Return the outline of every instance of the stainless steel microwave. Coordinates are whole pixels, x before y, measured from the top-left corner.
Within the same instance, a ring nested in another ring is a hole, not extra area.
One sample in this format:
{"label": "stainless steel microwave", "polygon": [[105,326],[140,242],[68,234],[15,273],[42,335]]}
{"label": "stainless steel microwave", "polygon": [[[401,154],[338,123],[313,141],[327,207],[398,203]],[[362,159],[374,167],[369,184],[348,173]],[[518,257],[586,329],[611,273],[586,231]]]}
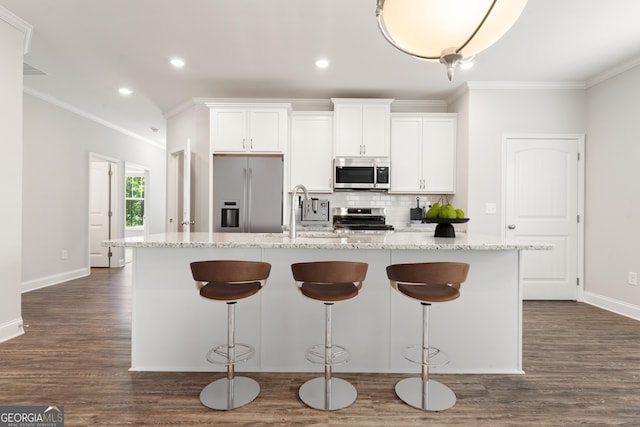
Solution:
{"label": "stainless steel microwave", "polygon": [[334,190],[374,190],[382,191],[390,189],[390,162],[388,158],[334,158],[333,182]]}

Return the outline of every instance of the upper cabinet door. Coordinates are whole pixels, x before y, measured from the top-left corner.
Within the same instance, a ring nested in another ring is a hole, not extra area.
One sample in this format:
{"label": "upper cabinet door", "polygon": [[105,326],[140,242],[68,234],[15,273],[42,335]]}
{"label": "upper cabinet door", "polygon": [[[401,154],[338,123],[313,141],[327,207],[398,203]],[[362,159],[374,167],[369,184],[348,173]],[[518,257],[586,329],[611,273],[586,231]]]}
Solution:
{"label": "upper cabinet door", "polygon": [[363,125],[362,120],[363,108],[361,104],[340,104],[334,106],[335,128],[335,154],[339,157],[356,157],[362,155]]}
{"label": "upper cabinet door", "polygon": [[249,116],[249,137],[248,148],[250,151],[263,152],[283,152],[286,145],[286,129],[287,125],[286,112],[279,109],[251,109]]}
{"label": "upper cabinet door", "polygon": [[409,193],[419,193],[424,191],[422,187],[422,164],[421,160],[422,148],[422,120],[419,118],[394,118],[391,122],[391,163],[390,192]]}
{"label": "upper cabinet door", "polygon": [[211,104],[210,123],[211,150],[215,153],[282,153],[286,150],[287,138],[287,121],[288,107],[283,104],[260,105],[256,104],[234,107],[227,104],[223,107],[216,106],[216,104]]}
{"label": "upper cabinet door", "polygon": [[390,106],[392,99],[332,99],[334,106],[334,149],[336,157],[388,157],[390,140]]}
{"label": "upper cabinet door", "polygon": [[456,162],[456,119],[454,115],[445,113],[423,114],[416,115],[400,113],[393,116],[391,126],[392,130],[391,143],[391,174],[390,193],[427,194],[455,194]]}
{"label": "upper cabinet door", "polygon": [[234,152],[243,152],[247,150],[246,132],[247,122],[247,114],[246,110],[240,109],[217,109],[211,111],[211,133],[212,143],[215,151]]}
{"label": "upper cabinet door", "polygon": [[427,118],[423,119],[422,135],[423,144],[422,155],[422,170],[425,190],[430,193],[446,194],[447,193],[455,193],[456,163],[456,122],[455,118],[444,117],[442,118]]}
{"label": "upper cabinet door", "polygon": [[315,115],[294,115],[291,119],[291,142],[289,162],[290,174],[290,187],[299,184],[304,184],[309,191],[326,193],[332,191],[332,116],[325,114],[319,113]]}
{"label": "upper cabinet door", "polygon": [[369,157],[389,157],[390,153],[390,105],[370,104],[364,104],[362,112],[362,155]]}

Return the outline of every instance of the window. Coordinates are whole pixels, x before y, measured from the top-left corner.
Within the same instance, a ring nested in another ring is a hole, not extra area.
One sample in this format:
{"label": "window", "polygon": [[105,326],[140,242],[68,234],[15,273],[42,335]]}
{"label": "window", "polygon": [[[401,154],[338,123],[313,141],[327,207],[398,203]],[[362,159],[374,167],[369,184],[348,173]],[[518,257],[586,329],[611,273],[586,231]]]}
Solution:
{"label": "window", "polygon": [[126,205],[126,227],[140,227],[144,226],[144,205],[145,187],[144,176],[128,175],[126,178],[125,199]]}

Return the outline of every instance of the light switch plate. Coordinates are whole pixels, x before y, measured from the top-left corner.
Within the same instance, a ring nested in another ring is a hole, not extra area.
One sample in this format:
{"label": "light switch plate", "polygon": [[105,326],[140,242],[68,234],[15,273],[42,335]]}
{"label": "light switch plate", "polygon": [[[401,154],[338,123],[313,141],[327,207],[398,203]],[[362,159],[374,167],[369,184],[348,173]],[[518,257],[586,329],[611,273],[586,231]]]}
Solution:
{"label": "light switch plate", "polygon": [[497,211],[497,207],[496,203],[486,203],[485,206],[485,213],[488,214],[496,214]]}

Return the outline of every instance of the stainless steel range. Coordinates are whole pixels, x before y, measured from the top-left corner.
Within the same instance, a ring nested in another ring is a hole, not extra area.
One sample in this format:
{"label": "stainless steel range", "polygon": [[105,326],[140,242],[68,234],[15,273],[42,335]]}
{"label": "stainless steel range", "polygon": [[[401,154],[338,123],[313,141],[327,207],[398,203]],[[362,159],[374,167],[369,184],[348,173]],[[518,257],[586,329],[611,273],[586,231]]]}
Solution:
{"label": "stainless steel range", "polygon": [[393,230],[393,226],[386,223],[386,217],[384,208],[333,208],[332,212],[334,231],[362,231],[379,232]]}

